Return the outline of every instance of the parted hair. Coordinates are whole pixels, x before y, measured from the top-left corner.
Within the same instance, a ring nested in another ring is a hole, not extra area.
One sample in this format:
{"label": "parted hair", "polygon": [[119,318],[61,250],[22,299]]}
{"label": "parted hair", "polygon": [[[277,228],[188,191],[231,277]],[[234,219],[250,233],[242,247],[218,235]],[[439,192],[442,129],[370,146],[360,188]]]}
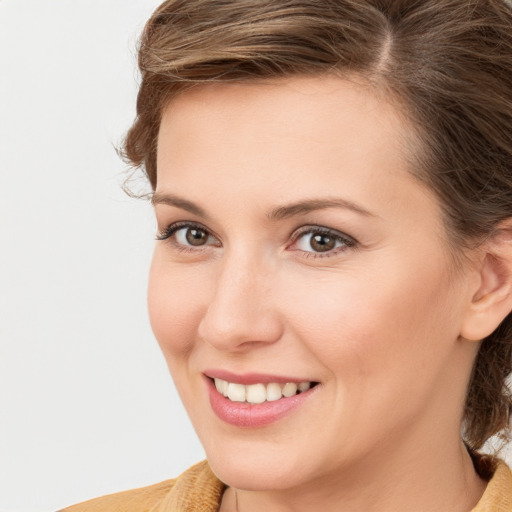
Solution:
{"label": "parted hair", "polygon": [[[360,77],[395,103],[411,123],[419,142],[410,171],[436,193],[442,207],[447,234],[454,251],[461,251],[494,235],[504,220],[512,217],[512,9],[508,0],[167,0],[153,13],[142,33],[138,55],[141,81],[137,102],[137,116],[125,139],[122,152],[130,166],[143,169],[154,191],[157,181],[156,155],[158,133],[163,109],[171,99],[185,89],[206,83],[230,81],[247,81],[300,75],[333,74]],[[470,379],[462,421],[464,439],[471,448],[478,449],[494,434],[508,435],[512,400],[506,381],[512,370],[512,314],[509,314],[497,329],[482,342]]]}

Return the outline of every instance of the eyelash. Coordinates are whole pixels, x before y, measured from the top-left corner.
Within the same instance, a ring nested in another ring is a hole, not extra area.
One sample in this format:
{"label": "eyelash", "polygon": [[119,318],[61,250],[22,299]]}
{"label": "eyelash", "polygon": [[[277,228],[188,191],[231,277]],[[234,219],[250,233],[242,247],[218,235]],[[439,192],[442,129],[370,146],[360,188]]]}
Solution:
{"label": "eyelash", "polygon": [[[314,234],[326,236],[331,238],[338,242],[343,243],[343,247],[337,247],[324,253],[294,249],[303,253],[303,257],[310,258],[317,258],[330,257],[339,254],[347,249],[356,247],[358,243],[355,239],[338,231],[320,226],[307,226],[300,229],[292,235],[291,245],[295,244],[301,237],[310,234]],[[215,238],[209,230],[200,224],[189,222],[177,222],[166,227],[162,232],[158,233],[156,239],[160,241],[170,240],[175,249],[181,252],[195,252],[200,251],[204,248],[200,246],[193,248],[179,243],[175,240],[172,240],[177,231],[184,228],[195,229],[205,232],[209,238],[211,236]]]}
{"label": "eyelash", "polygon": [[158,241],[162,241],[169,240],[172,244],[175,249],[181,252],[194,252],[201,251],[203,247],[194,248],[183,245],[172,239],[176,232],[184,228],[195,229],[206,232],[208,236],[213,236],[209,230],[200,224],[193,223],[189,222],[178,222],[170,225],[165,228],[164,231],[159,233],[156,238]]}
{"label": "eyelash", "polygon": [[357,243],[355,239],[335,230],[320,226],[308,226],[301,228],[294,234],[293,233],[291,245],[295,244],[301,237],[309,234],[313,234],[325,236],[335,240],[335,242],[341,242],[344,246],[335,248],[324,253],[311,251],[302,251],[299,249],[295,249],[302,252],[304,257],[309,258],[314,258],[331,257],[345,251],[347,249],[356,247]]}

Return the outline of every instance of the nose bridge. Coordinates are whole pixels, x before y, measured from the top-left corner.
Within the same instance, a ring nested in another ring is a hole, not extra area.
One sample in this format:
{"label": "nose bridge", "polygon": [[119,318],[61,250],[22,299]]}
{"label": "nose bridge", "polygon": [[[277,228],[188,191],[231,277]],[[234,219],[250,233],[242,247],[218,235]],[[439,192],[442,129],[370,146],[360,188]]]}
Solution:
{"label": "nose bridge", "polygon": [[199,326],[199,335],[209,344],[225,350],[233,350],[249,343],[270,343],[277,340],[280,336],[280,326],[277,312],[272,306],[272,274],[262,255],[255,251],[239,249],[230,251],[223,258],[217,273],[210,302]]}

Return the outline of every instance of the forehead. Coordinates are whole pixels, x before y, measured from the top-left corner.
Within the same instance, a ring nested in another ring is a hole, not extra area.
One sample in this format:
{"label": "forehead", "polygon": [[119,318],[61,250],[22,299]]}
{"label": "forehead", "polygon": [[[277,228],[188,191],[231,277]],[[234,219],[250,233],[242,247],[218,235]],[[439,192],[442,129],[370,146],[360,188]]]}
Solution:
{"label": "forehead", "polygon": [[171,101],[164,111],[159,134],[157,158],[158,180],[157,190],[176,190],[197,196],[205,186],[215,185],[216,191],[225,197],[231,194],[235,200],[245,189],[277,202],[292,193],[324,195],[332,190],[367,203],[374,202],[377,196],[392,202],[402,189],[392,182],[406,181],[408,186],[420,188],[422,193],[428,192],[421,183],[412,177],[409,153],[412,128],[392,103],[375,94],[367,85],[333,76],[323,77],[299,77],[251,83],[222,83],[196,87],[179,95]]}
{"label": "forehead", "polygon": [[290,170],[297,177],[306,170],[311,170],[337,173],[362,167],[376,171],[380,168],[403,170],[409,167],[406,156],[411,128],[394,106],[371,92],[368,86],[332,76],[318,77],[301,77],[246,83],[222,83],[199,86],[184,92],[173,99],[164,110],[159,134],[157,157],[158,182],[171,177],[177,181],[184,170],[191,180],[195,171],[202,170],[211,174],[245,174],[246,179],[254,172],[258,175],[269,169],[284,176]]}
{"label": "forehead", "polygon": [[[411,132],[410,125],[395,107],[365,81],[356,79],[347,80],[331,75],[290,77],[276,79],[260,80],[243,83],[216,83],[197,86],[182,92],[172,99],[164,110],[159,135],[159,152],[166,151],[162,139],[168,143],[174,127],[183,135],[189,135],[198,130],[221,133],[240,138],[250,134],[261,136],[265,130],[268,135],[266,142],[270,142],[273,135],[290,135],[307,137],[313,142],[325,134],[326,125],[339,129],[343,123],[354,134],[375,140],[391,130],[403,140],[407,139],[406,134]],[[339,131],[338,142],[342,143],[347,134]]]}

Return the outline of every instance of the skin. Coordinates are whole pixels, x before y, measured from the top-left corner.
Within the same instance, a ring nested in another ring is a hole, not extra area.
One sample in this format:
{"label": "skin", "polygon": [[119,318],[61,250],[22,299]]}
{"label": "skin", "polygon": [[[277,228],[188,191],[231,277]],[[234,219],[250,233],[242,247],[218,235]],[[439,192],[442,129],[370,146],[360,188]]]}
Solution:
{"label": "skin", "polygon": [[[163,115],[158,144],[158,182],[154,203],[160,235],[175,222],[197,223],[210,235],[203,246],[186,245],[185,230],[156,243],[149,284],[149,309],[152,326],[179,392],[215,474],[229,486],[220,509],[224,512],[235,510],[235,489],[240,511],[434,511],[467,512],[477,503],[485,488],[460,440],[460,427],[466,387],[479,344],[461,335],[468,328],[476,295],[482,284],[481,274],[472,266],[455,272],[438,201],[411,173],[405,143],[410,127],[391,104],[355,83],[332,77],[310,77],[249,84],[216,84],[191,89],[171,101]],[[253,372],[292,376],[321,383],[308,400],[290,414],[266,427],[243,429],[222,422],[211,410],[202,372],[209,368],[219,368],[239,374]],[[322,226],[350,238],[324,253],[315,252],[309,235],[298,235],[303,227]],[[269,221],[268,213],[275,208],[314,198],[320,208]],[[342,198],[368,213],[345,207],[326,207],[325,200]],[[168,200],[170,195],[194,203],[203,213]]]}

